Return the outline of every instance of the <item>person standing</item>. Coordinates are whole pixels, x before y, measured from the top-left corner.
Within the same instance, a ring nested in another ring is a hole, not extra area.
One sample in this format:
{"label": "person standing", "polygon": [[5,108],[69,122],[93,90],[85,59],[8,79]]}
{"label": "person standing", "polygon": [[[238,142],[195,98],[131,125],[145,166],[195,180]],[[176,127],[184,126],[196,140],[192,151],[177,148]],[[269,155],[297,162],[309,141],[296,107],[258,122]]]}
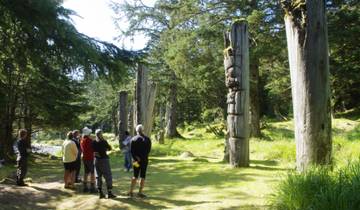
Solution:
{"label": "person standing", "polygon": [[146,172],[148,164],[148,157],[151,150],[151,142],[150,138],[144,135],[143,131],[143,127],[140,123],[136,128],[137,135],[132,138],[130,148],[133,160],[134,160],[133,165],[133,176],[131,180],[131,182],[130,189],[128,194],[131,198],[133,195],[133,191],[137,182],[137,179],[140,177],[139,191],[137,195],[142,198],[145,198],[146,196],[143,192],[143,191],[145,184]]}
{"label": "person standing", "polygon": [[29,142],[26,140],[28,133],[27,135],[27,130],[23,129],[20,129],[18,133],[18,136],[19,138],[16,143],[17,150],[17,179],[16,184],[19,186],[26,186],[28,185],[24,183],[24,179],[27,173],[28,165],[28,153],[31,151]]}
{"label": "person standing", "polygon": [[75,130],[71,133],[73,134],[73,138],[72,139],[75,144],[76,144],[78,151],[78,155],[76,161],[76,166],[75,179],[75,183],[80,183],[81,181],[79,174],[80,174],[81,164],[81,157],[82,151],[81,153],[80,138],[80,134],[79,130]]}
{"label": "person standing", "polygon": [[70,189],[74,189],[75,188],[74,184],[75,180],[76,166],[76,161],[78,154],[78,150],[76,145],[73,141],[73,135],[71,131],[67,133],[67,137],[64,142],[63,145],[62,149],[63,153],[63,161],[65,170],[64,175],[64,188]]}
{"label": "person standing", "polygon": [[[80,142],[81,149],[83,153],[83,164],[84,168],[83,187],[83,192],[87,192],[94,193],[96,192],[95,188],[95,184],[94,163],[94,152],[92,143],[93,141],[90,136],[92,132],[92,130],[87,127],[82,128],[83,137]],[[88,179],[90,176],[90,191],[87,184],[88,183]]]}
{"label": "person standing", "polygon": [[130,145],[132,137],[130,135],[128,131],[125,131],[125,137],[122,143],[124,146],[122,150],[124,155],[124,165],[125,171],[129,172],[132,167],[132,160],[131,156]]}
{"label": "person standing", "polygon": [[103,138],[102,131],[101,129],[97,129],[95,133],[96,135],[96,139],[93,143],[93,146],[95,154],[95,166],[97,185],[98,190],[100,199],[105,197],[105,196],[102,190],[102,177],[104,177],[106,182],[108,195],[108,198],[113,198],[117,197],[112,193],[112,175],[110,165],[109,157],[106,152],[112,149],[108,142]]}

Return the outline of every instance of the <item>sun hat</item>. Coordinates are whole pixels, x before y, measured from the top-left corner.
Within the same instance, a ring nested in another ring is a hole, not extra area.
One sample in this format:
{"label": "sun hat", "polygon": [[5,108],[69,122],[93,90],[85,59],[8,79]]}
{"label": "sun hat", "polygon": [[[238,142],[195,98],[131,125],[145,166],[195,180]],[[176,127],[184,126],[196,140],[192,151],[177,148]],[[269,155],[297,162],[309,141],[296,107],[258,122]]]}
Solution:
{"label": "sun hat", "polygon": [[95,133],[97,136],[97,134],[102,132],[102,130],[100,129],[96,129]]}
{"label": "sun hat", "polygon": [[83,135],[87,136],[91,134],[92,132],[92,130],[90,128],[86,127],[85,126],[82,130]]}

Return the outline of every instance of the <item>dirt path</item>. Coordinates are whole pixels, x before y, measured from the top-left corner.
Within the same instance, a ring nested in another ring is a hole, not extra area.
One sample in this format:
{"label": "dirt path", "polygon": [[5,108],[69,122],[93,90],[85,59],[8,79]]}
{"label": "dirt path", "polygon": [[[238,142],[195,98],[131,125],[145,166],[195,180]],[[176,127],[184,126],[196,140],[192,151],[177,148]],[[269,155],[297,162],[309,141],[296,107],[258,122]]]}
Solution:
{"label": "dirt path", "polygon": [[68,196],[73,192],[62,190],[62,184],[58,182],[49,182],[47,183],[33,183],[26,187],[19,187],[15,185],[5,184],[0,184],[0,201],[2,209],[44,209],[55,208],[57,207],[51,204],[54,202],[50,202],[55,198],[66,196]]}
{"label": "dirt path", "polygon": [[29,186],[23,187],[19,187],[15,185],[5,184],[0,184],[0,209],[4,210],[11,209],[78,209],[150,209],[162,209],[166,206],[153,205],[149,200],[143,200],[135,198],[131,199],[124,195],[118,195],[118,197],[114,199],[98,199],[97,194],[88,194],[80,193],[82,188],[78,184],[76,190],[68,190],[63,188],[63,184],[59,182],[46,182],[44,183],[30,183]]}

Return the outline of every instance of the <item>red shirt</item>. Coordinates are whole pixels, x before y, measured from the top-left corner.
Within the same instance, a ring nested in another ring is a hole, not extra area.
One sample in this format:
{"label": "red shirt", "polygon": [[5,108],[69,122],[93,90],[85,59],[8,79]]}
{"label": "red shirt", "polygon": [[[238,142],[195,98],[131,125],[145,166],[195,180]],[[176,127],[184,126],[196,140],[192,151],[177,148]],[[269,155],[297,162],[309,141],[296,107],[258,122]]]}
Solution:
{"label": "red shirt", "polygon": [[80,144],[82,152],[83,152],[83,160],[93,160],[94,158],[94,151],[92,146],[92,142],[93,140],[88,136],[84,136],[81,140]]}

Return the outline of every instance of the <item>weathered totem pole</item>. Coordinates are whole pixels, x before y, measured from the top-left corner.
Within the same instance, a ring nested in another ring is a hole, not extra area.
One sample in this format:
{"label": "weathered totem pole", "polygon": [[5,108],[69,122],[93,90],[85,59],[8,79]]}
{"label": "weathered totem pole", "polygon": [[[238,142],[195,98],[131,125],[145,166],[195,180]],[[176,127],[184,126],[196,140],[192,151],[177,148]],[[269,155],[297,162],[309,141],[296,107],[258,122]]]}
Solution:
{"label": "weathered totem pole", "polygon": [[225,47],[224,54],[225,80],[226,86],[229,90],[227,97],[227,102],[228,106],[227,111],[227,129],[228,137],[227,142],[229,154],[229,161],[232,167],[245,167],[249,166],[249,56],[248,33],[248,28],[246,20],[238,20],[233,24],[230,32],[224,33],[224,41]]}
{"label": "weathered totem pole", "polygon": [[133,137],[134,133],[134,104],[132,104],[129,106],[128,117],[128,130],[131,136],[132,135]]}
{"label": "weathered totem pole", "polygon": [[313,165],[319,165],[330,164],[332,160],[332,144],[331,121],[331,94],[330,85],[328,37],[326,11],[326,1],[322,0],[299,0],[295,1],[287,0],[281,0],[282,6],[285,11],[285,22],[291,79],[295,133],[297,170],[304,171]]}
{"label": "weathered totem pole", "polygon": [[134,117],[135,115],[134,123],[135,127],[138,124],[142,124],[144,128],[144,133],[150,137],[153,123],[153,112],[155,103],[156,89],[156,84],[148,82],[148,75],[147,70],[144,66],[140,65],[138,67],[136,87],[135,96],[135,112]]}
{"label": "weathered totem pole", "polygon": [[125,131],[127,131],[128,121],[127,116],[128,118],[127,107],[127,99],[128,93],[125,91],[120,91],[119,94],[119,127],[118,125],[119,131],[119,145],[122,150],[123,143],[122,142],[124,139],[125,135]]}

